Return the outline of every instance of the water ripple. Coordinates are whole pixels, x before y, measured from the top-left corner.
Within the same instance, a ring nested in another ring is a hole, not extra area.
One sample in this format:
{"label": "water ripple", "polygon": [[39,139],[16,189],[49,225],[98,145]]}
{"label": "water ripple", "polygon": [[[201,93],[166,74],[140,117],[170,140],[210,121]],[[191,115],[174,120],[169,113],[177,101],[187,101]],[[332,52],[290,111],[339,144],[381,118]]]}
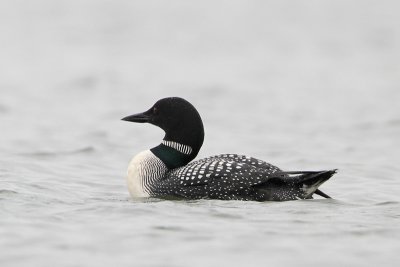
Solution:
{"label": "water ripple", "polygon": [[4,189],[0,189],[0,195],[11,195],[18,194],[18,192],[11,190]]}
{"label": "water ripple", "polygon": [[89,154],[95,152],[95,148],[91,146],[86,146],[88,147],[85,147],[73,150],[59,151],[38,151],[30,153],[20,153],[19,155],[31,157],[39,157],[37,158],[47,157],[64,156],[68,155],[87,154]]}
{"label": "water ripple", "polygon": [[399,205],[400,203],[400,202],[396,201],[383,201],[385,202],[381,202],[374,204],[377,206],[382,206],[395,205]]}

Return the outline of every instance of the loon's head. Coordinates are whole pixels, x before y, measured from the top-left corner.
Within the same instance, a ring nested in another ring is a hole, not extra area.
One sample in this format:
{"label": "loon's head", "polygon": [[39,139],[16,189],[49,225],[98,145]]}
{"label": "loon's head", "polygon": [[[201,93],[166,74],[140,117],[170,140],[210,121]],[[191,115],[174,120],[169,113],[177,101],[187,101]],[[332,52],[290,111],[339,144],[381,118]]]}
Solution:
{"label": "loon's head", "polygon": [[[191,103],[182,98],[176,97],[169,97],[158,100],[149,110],[144,112],[125,117],[121,120],[142,123],[149,123],[157,126],[165,131],[164,143],[152,149],[152,152],[156,154],[159,158],[163,160],[169,168],[174,168],[185,165],[196,157],[204,141],[204,127],[200,115]],[[186,149],[188,147],[191,149]]]}

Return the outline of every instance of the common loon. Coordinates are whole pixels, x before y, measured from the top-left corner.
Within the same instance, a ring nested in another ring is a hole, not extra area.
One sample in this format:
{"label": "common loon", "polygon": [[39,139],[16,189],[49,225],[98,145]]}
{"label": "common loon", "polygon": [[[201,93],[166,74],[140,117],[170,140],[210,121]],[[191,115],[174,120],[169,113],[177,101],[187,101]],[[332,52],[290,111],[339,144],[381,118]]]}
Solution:
{"label": "common loon", "polygon": [[157,126],[165,131],[165,136],[161,144],[149,150],[144,151],[135,156],[130,162],[127,173],[127,180],[129,192],[132,197],[148,197],[194,199],[246,200],[263,201],[281,201],[301,199],[310,199],[314,193],[327,198],[331,198],[317,188],[332,176],[337,170],[319,171],[309,171],[285,172],[277,167],[258,159],[246,156],[234,154],[224,154],[210,157],[191,162],[197,155],[203,143],[204,137],[204,130],[202,120],[199,114],[192,104],[182,98],[176,97],[169,97],[157,101],[148,111],[123,118],[122,120],[140,123],[149,123]]}

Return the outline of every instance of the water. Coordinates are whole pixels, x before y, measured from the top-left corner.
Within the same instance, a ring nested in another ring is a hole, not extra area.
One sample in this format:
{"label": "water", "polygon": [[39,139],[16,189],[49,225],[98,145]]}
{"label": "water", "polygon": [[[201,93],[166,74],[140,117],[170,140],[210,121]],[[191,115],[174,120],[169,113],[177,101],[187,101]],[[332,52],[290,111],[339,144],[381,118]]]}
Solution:
{"label": "water", "polygon": [[[393,1],[204,1],[195,4],[183,1],[1,1],[0,6],[0,93],[0,266],[218,266],[268,265],[275,266],[393,266],[400,262],[400,184],[399,180],[400,134],[400,68],[398,3]],[[193,201],[133,200],[129,198],[124,178],[128,162],[136,153],[158,144],[164,135],[157,127],[121,122],[119,118],[148,109],[155,101],[164,96],[184,96],[199,109],[205,125],[206,139],[198,158],[221,153],[241,153],[269,161],[286,170],[313,170],[338,168],[340,172],[320,188],[335,198],[274,203],[204,200]]]}

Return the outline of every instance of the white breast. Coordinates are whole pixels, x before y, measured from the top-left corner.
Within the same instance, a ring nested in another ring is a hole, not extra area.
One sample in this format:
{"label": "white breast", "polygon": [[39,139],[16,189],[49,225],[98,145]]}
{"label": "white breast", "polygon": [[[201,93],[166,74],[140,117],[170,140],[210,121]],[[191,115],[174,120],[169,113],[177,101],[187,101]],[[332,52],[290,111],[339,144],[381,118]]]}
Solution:
{"label": "white breast", "polygon": [[149,197],[151,193],[150,189],[152,184],[157,182],[165,173],[167,169],[164,163],[149,150],[146,150],[136,155],[131,161],[128,167],[127,175],[127,179],[128,189],[130,194],[133,198],[140,197]]}

